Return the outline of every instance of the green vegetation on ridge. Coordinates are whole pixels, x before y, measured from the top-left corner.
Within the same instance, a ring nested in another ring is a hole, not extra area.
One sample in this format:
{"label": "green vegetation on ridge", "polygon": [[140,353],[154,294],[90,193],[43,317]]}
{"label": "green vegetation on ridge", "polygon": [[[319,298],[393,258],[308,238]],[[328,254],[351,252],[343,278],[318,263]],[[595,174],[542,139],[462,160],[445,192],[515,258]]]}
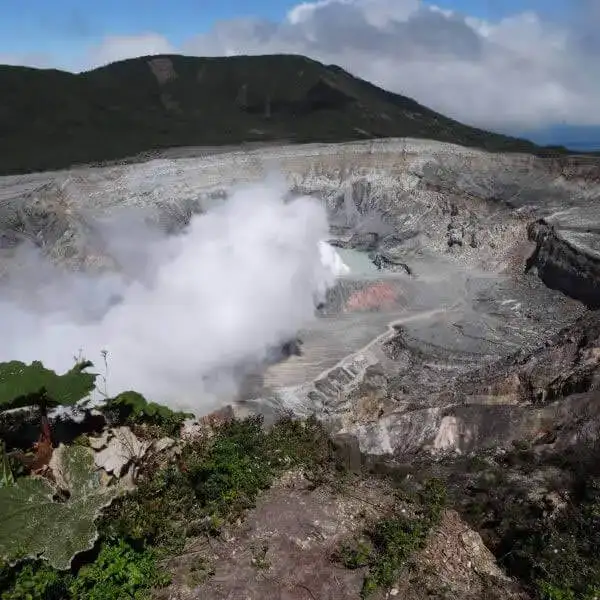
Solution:
{"label": "green vegetation on ridge", "polygon": [[469,482],[451,486],[454,503],[474,529],[478,531],[505,571],[520,582],[536,600],[596,600],[600,594],[600,448],[597,444],[559,452],[536,452],[528,443],[516,443],[513,450],[494,459],[471,461],[472,475],[461,473],[460,467],[454,466],[457,480],[467,477]]}
{"label": "green vegetation on ridge", "polygon": [[130,59],[80,74],[0,65],[0,175],[68,167],[74,164],[113,160],[157,149],[182,146],[215,146],[248,142],[332,142],[391,137],[427,138],[498,151],[538,152],[541,148],[528,141],[469,127],[433,111],[406,97],[385,91],[334,66],[327,66],[304,57],[291,55],[247,56],[204,58],[171,55]]}

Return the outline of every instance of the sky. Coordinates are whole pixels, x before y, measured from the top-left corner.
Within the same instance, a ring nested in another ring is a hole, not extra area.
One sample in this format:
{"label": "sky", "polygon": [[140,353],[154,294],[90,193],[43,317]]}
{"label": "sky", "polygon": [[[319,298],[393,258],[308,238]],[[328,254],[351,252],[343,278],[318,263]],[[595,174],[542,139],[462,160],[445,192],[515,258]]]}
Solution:
{"label": "sky", "polygon": [[328,64],[338,64],[356,75],[392,91],[406,95],[442,113],[472,125],[511,132],[561,125],[600,126],[600,0],[343,0],[243,0],[108,0],[85,4],[78,0],[0,0],[0,63],[83,71],[117,60],[146,54],[177,53],[205,56],[283,52],[307,55]]}

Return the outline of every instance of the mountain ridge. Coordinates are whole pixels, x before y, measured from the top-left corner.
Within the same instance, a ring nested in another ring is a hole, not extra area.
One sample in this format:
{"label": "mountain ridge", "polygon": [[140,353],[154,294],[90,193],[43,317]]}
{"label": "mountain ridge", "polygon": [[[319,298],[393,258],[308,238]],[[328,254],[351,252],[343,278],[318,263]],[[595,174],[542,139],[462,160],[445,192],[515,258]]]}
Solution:
{"label": "mountain ridge", "polygon": [[414,100],[382,89],[333,65],[327,66],[301,55],[278,55],[215,57],[199,57],[165,54],[128,59],[76,74],[54,69],[43,70],[24,67],[0,66],[0,174],[22,173],[69,167],[75,164],[114,160],[151,150],[185,146],[217,146],[255,142],[338,142],[374,138],[401,137],[427,138],[495,151],[537,153],[543,152],[566,153],[564,148],[541,148],[532,142],[471,127],[437,113]]}

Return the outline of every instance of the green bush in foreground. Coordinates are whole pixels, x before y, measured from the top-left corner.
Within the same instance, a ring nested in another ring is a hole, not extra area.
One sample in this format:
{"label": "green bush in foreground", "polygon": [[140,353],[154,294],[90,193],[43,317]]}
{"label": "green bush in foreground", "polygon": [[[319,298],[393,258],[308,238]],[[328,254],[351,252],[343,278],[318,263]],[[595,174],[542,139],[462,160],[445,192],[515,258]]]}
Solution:
{"label": "green bush in foreground", "polygon": [[335,552],[334,557],[336,561],[341,563],[346,569],[356,569],[369,566],[373,560],[374,550],[373,546],[370,540],[361,539],[354,542],[356,543],[350,543],[346,542],[341,544],[340,548]]}
{"label": "green bush in foreground", "polygon": [[177,466],[170,465],[140,479],[137,490],[133,493],[119,499],[104,512],[99,528],[105,538],[113,540],[126,539],[138,546],[155,548],[162,554],[181,552],[190,528],[202,518],[202,512],[185,474],[181,473]]}
{"label": "green bush in foreground", "polygon": [[63,600],[70,598],[68,589],[69,577],[47,565],[43,564],[27,564],[21,568],[8,590],[3,592],[1,596],[1,600]]}
{"label": "green bush in foreground", "polygon": [[[481,532],[484,540],[510,576],[517,578],[537,600],[594,600],[600,596],[600,446],[587,445],[559,454],[538,454],[519,447],[502,458],[503,462],[478,475],[475,481],[469,484],[461,501],[464,513],[474,528]],[[549,479],[548,491],[542,498],[530,495],[528,487],[519,483],[519,479],[506,476],[505,462],[524,476],[536,471],[551,474],[555,479]]]}
{"label": "green bush in foreground", "polygon": [[161,571],[157,567],[155,555],[151,550],[136,550],[122,540],[113,544],[108,544],[104,546],[95,562],[82,568],[69,587],[71,598],[79,600],[108,600],[127,599],[144,600],[149,597],[149,590],[154,587],[163,587],[171,582],[169,575]]}
{"label": "green bush in foreground", "polygon": [[40,561],[30,562],[14,568],[6,566],[0,568],[0,600],[144,600],[150,597],[149,592],[152,588],[163,587],[171,581],[169,575],[158,568],[155,555],[151,550],[137,550],[122,540],[114,543],[103,544],[95,561],[81,568],[76,576],[68,572],[59,571]]}
{"label": "green bush in foreground", "polygon": [[600,587],[589,587],[584,591],[580,593],[575,591],[570,587],[557,586],[545,581],[540,581],[538,584],[538,592],[544,600],[597,600],[600,596]]}
{"label": "green bush in foreground", "polygon": [[118,424],[132,426],[140,425],[153,427],[156,436],[177,436],[184,421],[194,415],[186,413],[174,411],[165,406],[153,402],[149,402],[140,394],[134,391],[126,391],[113,398],[109,398],[103,408],[104,413]]}
{"label": "green bush in foreground", "polygon": [[233,421],[224,425],[207,448],[201,446],[190,446],[188,452],[182,455],[189,481],[200,504],[208,514],[224,519],[240,516],[243,511],[253,506],[257,495],[263,490],[269,487],[273,480],[285,470],[293,467],[304,466],[314,472],[326,464],[329,456],[329,447],[323,428],[314,420],[304,423],[288,419],[283,420],[273,426],[268,433],[263,430],[261,418],[256,417],[241,421]]}
{"label": "green bush in foreground", "polygon": [[279,447],[271,444],[271,435],[263,433],[260,419],[252,419],[245,421],[234,421],[225,425],[208,448],[192,444],[182,456],[190,485],[193,489],[198,500],[208,513],[224,518],[230,515],[235,515],[253,506],[257,494],[268,487],[278,471]]}
{"label": "green bush in foreground", "polygon": [[259,493],[270,486],[275,477],[287,469],[296,466],[304,466],[310,475],[326,467],[329,455],[327,436],[321,426],[314,420],[304,423],[285,418],[265,433],[260,417],[241,421],[235,420],[220,427],[211,440],[202,439],[188,444],[184,447],[178,463],[160,467],[147,464],[147,472],[142,474],[136,492],[118,500],[105,512],[101,527],[107,537],[114,539],[124,538],[147,547],[156,547],[161,552],[179,552],[187,536],[201,532],[214,532],[222,522],[236,518],[253,505]]}

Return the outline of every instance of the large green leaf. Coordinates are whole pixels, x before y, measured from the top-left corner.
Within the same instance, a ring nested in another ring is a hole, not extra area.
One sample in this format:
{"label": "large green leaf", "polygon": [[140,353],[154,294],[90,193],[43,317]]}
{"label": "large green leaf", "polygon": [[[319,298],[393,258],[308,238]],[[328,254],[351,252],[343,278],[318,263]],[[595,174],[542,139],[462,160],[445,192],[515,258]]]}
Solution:
{"label": "large green leaf", "polygon": [[124,484],[109,486],[103,485],[99,471],[95,470],[92,451],[84,446],[61,446],[56,451],[58,455],[56,479],[68,490],[68,497],[61,500],[54,500],[60,490],[48,480],[37,477],[20,478],[11,486],[0,488],[0,557],[11,561],[27,557],[38,557],[47,560],[50,565],[58,569],[69,569],[73,557],[80,552],[91,549],[98,535],[94,522],[103,507],[108,506],[114,498],[125,490]]}
{"label": "large green leaf", "polygon": [[96,375],[84,371],[93,364],[89,362],[79,363],[66,373],[59,375],[53,371],[44,367],[41,362],[35,361],[28,365],[19,361],[0,363],[0,410],[6,410],[36,404],[43,395],[48,406],[67,405],[73,405],[88,395],[94,389]]}

